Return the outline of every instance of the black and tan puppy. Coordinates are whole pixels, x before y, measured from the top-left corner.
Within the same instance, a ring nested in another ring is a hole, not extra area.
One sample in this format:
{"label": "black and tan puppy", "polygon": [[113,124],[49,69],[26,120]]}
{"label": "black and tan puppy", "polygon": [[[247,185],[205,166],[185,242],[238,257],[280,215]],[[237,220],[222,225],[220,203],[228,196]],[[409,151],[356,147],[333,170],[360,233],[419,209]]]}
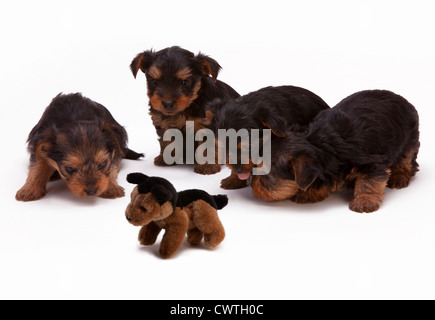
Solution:
{"label": "black and tan puppy", "polygon": [[[281,151],[281,144],[288,131],[300,131],[305,130],[318,113],[329,108],[326,102],[314,93],[302,88],[291,86],[281,86],[279,87],[267,87],[248,94],[240,98],[227,102],[216,101],[208,106],[207,116],[213,120],[212,128],[217,134],[220,129],[233,129],[237,131],[245,129],[250,132],[254,129],[270,129],[272,133],[271,144],[271,171],[268,175],[252,176],[252,170],[256,166],[250,158],[249,163],[242,163],[239,154],[236,163],[230,163],[227,156],[226,163],[233,173],[221,183],[223,189],[237,189],[252,185],[254,195],[259,198],[270,201],[282,200],[283,197],[288,198],[287,182],[283,180],[285,169],[276,160],[275,154]],[[231,153],[227,146],[226,154]],[[240,154],[241,142],[238,146]]]}
{"label": "black and tan puppy", "polygon": [[61,94],[55,97],[44,113],[41,119],[31,132],[28,139],[28,149],[31,155],[30,160],[30,168],[26,184],[16,193],[16,199],[20,201],[29,201],[38,200],[46,195],[46,184],[54,177],[60,176],[66,183],[74,195],[83,198],[91,198],[100,197],[113,199],[124,196],[124,189],[118,185],[117,178],[120,168],[120,158],[137,159],[143,156],[127,148],[127,134],[124,128],[118,124],[107,109],[103,106],[77,93],[66,95]]}
{"label": "black and tan puppy", "polygon": [[[135,78],[140,69],[146,75],[150,110],[150,114],[160,142],[161,152],[154,162],[158,166],[167,166],[163,156],[163,151],[171,142],[163,141],[163,135],[167,129],[178,129],[185,134],[186,121],[193,121],[195,132],[208,126],[208,122],[204,122],[205,114],[205,105],[217,98],[226,101],[230,99],[239,97],[238,93],[228,85],[216,79],[221,68],[217,61],[203,54],[196,55],[179,47],[170,47],[157,52],[150,50],[139,54],[131,63],[131,69]],[[212,174],[220,171],[220,166],[216,164],[196,164],[194,170],[201,174]],[[184,146],[184,156],[186,151]]]}
{"label": "black and tan puppy", "polygon": [[306,133],[290,133],[286,138],[284,151],[279,158],[290,162],[295,185],[295,193],[292,200],[301,203],[310,203],[320,201],[328,197],[331,192],[339,189],[348,184],[354,188],[354,197],[349,206],[351,210],[358,212],[372,212],[378,210],[382,202],[385,187],[396,188],[406,188],[418,170],[417,157],[420,145],[419,140],[419,117],[415,108],[406,99],[389,91],[375,90],[356,93],[345,99],[335,107],[320,113],[310,125]]}

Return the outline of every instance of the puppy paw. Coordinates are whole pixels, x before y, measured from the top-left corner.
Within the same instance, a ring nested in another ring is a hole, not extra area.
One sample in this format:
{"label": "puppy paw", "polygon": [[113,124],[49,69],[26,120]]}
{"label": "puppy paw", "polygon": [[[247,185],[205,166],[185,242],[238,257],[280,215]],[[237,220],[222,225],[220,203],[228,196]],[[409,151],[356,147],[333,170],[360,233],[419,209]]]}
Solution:
{"label": "puppy paw", "polygon": [[157,156],[154,160],[154,165],[157,166],[164,167],[176,165],[174,164],[170,165],[165,162],[163,155],[161,155]]}
{"label": "puppy paw", "polygon": [[360,196],[352,200],[349,205],[349,208],[353,211],[360,213],[370,213],[378,210],[380,207],[381,202],[377,200],[372,197],[363,195],[365,196]]}
{"label": "puppy paw", "polygon": [[238,175],[232,175],[222,180],[220,185],[222,189],[229,190],[241,189],[246,187],[249,185],[248,184],[247,180],[241,180],[236,176]]}
{"label": "puppy paw", "polygon": [[125,193],[124,188],[118,185],[114,185],[110,187],[109,188],[109,189],[101,195],[101,198],[108,199],[112,199],[121,198],[125,196]]}
{"label": "puppy paw", "polygon": [[39,200],[45,196],[46,194],[46,190],[42,188],[31,188],[27,186],[25,186],[17,192],[16,197],[15,197],[17,201],[21,201],[26,202]]}
{"label": "puppy paw", "polygon": [[221,165],[217,164],[203,164],[205,165],[196,164],[194,168],[194,172],[198,174],[207,175],[212,175],[217,173],[221,171]]}
{"label": "puppy paw", "polygon": [[411,179],[410,180],[410,176],[406,175],[397,174],[395,175],[391,175],[387,185],[389,188],[396,189],[400,189],[408,187]]}
{"label": "puppy paw", "polygon": [[320,202],[328,198],[329,194],[330,193],[321,192],[317,190],[313,191],[309,190],[311,191],[300,191],[290,199],[292,201],[299,204],[308,204]]}

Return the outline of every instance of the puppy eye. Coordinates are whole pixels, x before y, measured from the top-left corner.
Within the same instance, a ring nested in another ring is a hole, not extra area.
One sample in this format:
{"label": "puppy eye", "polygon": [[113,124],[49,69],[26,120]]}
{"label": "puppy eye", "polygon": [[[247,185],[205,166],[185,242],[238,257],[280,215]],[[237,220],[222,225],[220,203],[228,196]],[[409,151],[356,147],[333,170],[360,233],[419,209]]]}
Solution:
{"label": "puppy eye", "polygon": [[103,170],[104,170],[107,164],[106,162],[102,162],[104,163],[100,163],[98,166],[98,170],[102,171]]}
{"label": "puppy eye", "polygon": [[191,85],[191,81],[188,79],[184,80],[182,80],[181,83],[183,87],[189,87]]}
{"label": "puppy eye", "polygon": [[73,174],[77,172],[77,169],[70,167],[66,167],[66,171],[70,174]]}
{"label": "puppy eye", "polygon": [[151,79],[151,82],[153,86],[158,86],[159,84],[159,80],[157,79]]}

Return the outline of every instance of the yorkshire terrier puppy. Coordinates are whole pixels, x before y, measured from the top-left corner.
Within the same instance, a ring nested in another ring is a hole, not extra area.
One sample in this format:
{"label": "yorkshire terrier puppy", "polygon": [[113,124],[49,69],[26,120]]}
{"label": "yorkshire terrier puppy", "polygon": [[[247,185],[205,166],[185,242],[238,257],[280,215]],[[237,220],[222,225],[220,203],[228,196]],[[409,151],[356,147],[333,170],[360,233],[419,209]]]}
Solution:
{"label": "yorkshire terrier puppy", "polygon": [[266,142],[271,144],[271,170],[269,174],[253,176],[252,172],[255,165],[251,157],[247,163],[242,163],[240,155],[242,147],[248,150],[250,156],[253,142],[251,138],[246,146],[244,142],[238,143],[237,159],[236,163],[230,163],[228,156],[231,152],[226,144],[226,165],[232,170],[232,174],[221,182],[221,187],[225,189],[237,189],[252,186],[254,195],[259,198],[270,201],[280,200],[294,190],[288,190],[287,183],[284,178],[286,174],[286,166],[277,160],[276,155],[282,151],[282,143],[289,131],[302,131],[306,129],[311,121],[322,111],[330,108],[326,102],[314,93],[302,88],[291,86],[282,86],[278,87],[267,87],[248,94],[237,99],[226,102],[216,100],[207,107],[207,118],[213,120],[211,127],[216,134],[221,129],[233,129],[237,131],[244,129],[251,133],[253,129],[265,130],[270,129],[272,134],[271,140]]}
{"label": "yorkshire terrier puppy", "polygon": [[[151,119],[156,129],[161,149],[160,155],[156,157],[154,163],[158,166],[167,166],[163,156],[164,150],[172,141],[163,141],[163,135],[167,129],[180,129],[186,142],[185,131],[186,121],[193,121],[195,134],[198,130],[208,127],[208,122],[204,121],[206,104],[217,98],[227,101],[234,98],[238,98],[239,94],[227,84],[216,79],[221,68],[217,61],[201,53],[196,55],[179,47],[170,47],[157,52],[150,50],[139,54],[132,62],[130,67],[135,78],[140,70],[146,75]],[[220,171],[221,165],[205,163],[207,164],[195,164],[194,171],[200,174],[213,174]],[[183,151],[186,158],[186,147],[184,142]],[[199,145],[196,143],[195,148]]]}
{"label": "yorkshire terrier puppy", "polygon": [[33,128],[28,138],[28,148],[30,155],[30,168],[26,183],[16,194],[16,200],[21,201],[31,201],[38,200],[46,195],[46,185],[50,180],[58,177],[62,178],[75,196],[82,198],[92,198],[99,197],[111,199],[125,196],[124,190],[117,182],[121,158],[132,159],[137,159],[144,156],[127,148],[127,132],[122,126],[118,124],[107,109],[103,106],[77,93],[66,95],[61,94],[55,97],[44,113],[38,124]]}
{"label": "yorkshire terrier puppy", "polygon": [[345,187],[351,187],[354,191],[354,196],[348,207],[355,212],[368,213],[378,210],[383,200],[385,187],[401,189],[407,187],[418,170],[417,158],[420,146],[419,137],[419,117],[415,107],[404,98],[390,91],[378,90],[370,90],[356,93],[345,99],[332,109],[321,112],[313,121],[305,133],[289,133],[282,147],[281,161],[287,161],[294,188],[294,193],[290,199],[298,203],[311,203],[325,200],[330,193]]}

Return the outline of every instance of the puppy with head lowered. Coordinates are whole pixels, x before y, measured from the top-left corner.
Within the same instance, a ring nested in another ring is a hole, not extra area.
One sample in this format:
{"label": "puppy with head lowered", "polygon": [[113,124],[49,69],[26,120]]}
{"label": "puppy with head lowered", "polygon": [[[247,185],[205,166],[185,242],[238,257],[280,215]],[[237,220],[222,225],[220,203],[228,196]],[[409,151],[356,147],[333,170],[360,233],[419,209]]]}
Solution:
{"label": "puppy with head lowered", "polygon": [[[164,132],[169,129],[179,129],[185,136],[186,121],[194,121],[194,133],[208,126],[208,122],[204,121],[205,115],[205,105],[218,97],[225,101],[239,97],[238,93],[228,85],[217,79],[221,66],[214,59],[202,54],[196,55],[179,47],[170,47],[157,52],[151,50],[138,54],[131,64],[131,69],[135,78],[140,70],[146,75],[151,118],[157,132],[161,150],[160,155],[156,157],[154,163],[158,166],[168,166],[162,154],[171,141],[163,141]],[[213,174],[220,171],[219,164],[195,164],[194,172],[202,174]],[[186,148],[184,143],[184,155],[186,159]]]}
{"label": "puppy with head lowered", "polygon": [[[270,173],[263,175],[254,175],[254,170],[257,166],[252,159],[252,153],[249,152],[250,156],[249,161],[243,161],[240,155],[243,148],[252,149],[254,142],[250,139],[247,147],[244,142],[237,143],[237,151],[236,161],[230,162],[231,151],[226,144],[226,164],[232,171],[231,175],[222,181],[221,187],[225,189],[237,189],[251,185],[255,196],[262,199],[270,201],[282,200],[294,191],[289,185],[289,178],[286,165],[278,161],[276,156],[281,150],[282,141],[286,139],[287,132],[305,130],[318,113],[329,108],[326,102],[314,93],[302,88],[291,86],[281,86],[279,87],[267,87],[248,94],[238,99],[227,102],[216,101],[208,107],[207,114],[208,118],[213,120],[212,129],[217,133],[222,129],[228,130],[233,129],[240,133],[242,129],[250,132],[254,129],[261,130],[270,129],[272,134],[269,141],[262,140],[261,147],[266,143],[271,143]],[[259,149],[262,153],[265,157],[265,150]]]}
{"label": "puppy with head lowered", "polygon": [[38,124],[32,130],[28,139],[28,149],[31,155],[29,173],[25,184],[17,193],[15,198],[19,201],[32,201],[41,199],[46,193],[46,185],[52,178],[61,177],[75,196],[82,198],[92,198],[99,197],[112,199],[125,196],[124,190],[117,182],[121,158],[136,159],[144,156],[127,148],[127,134],[124,128],[118,124],[107,109],[103,106],[77,93],[66,95],[61,94],[55,97],[44,113]]}
{"label": "puppy with head lowered", "polygon": [[420,145],[419,138],[419,117],[415,108],[406,99],[389,91],[379,90],[357,92],[343,100],[335,107],[319,114],[305,133],[289,133],[282,148],[284,150],[279,157],[283,162],[288,161],[293,176],[295,191],[290,200],[300,203],[312,203],[326,199],[330,193],[349,185],[354,191],[354,196],[349,205],[350,209],[357,212],[372,212],[378,210],[382,202],[385,188],[406,188],[418,170],[417,157]]}

